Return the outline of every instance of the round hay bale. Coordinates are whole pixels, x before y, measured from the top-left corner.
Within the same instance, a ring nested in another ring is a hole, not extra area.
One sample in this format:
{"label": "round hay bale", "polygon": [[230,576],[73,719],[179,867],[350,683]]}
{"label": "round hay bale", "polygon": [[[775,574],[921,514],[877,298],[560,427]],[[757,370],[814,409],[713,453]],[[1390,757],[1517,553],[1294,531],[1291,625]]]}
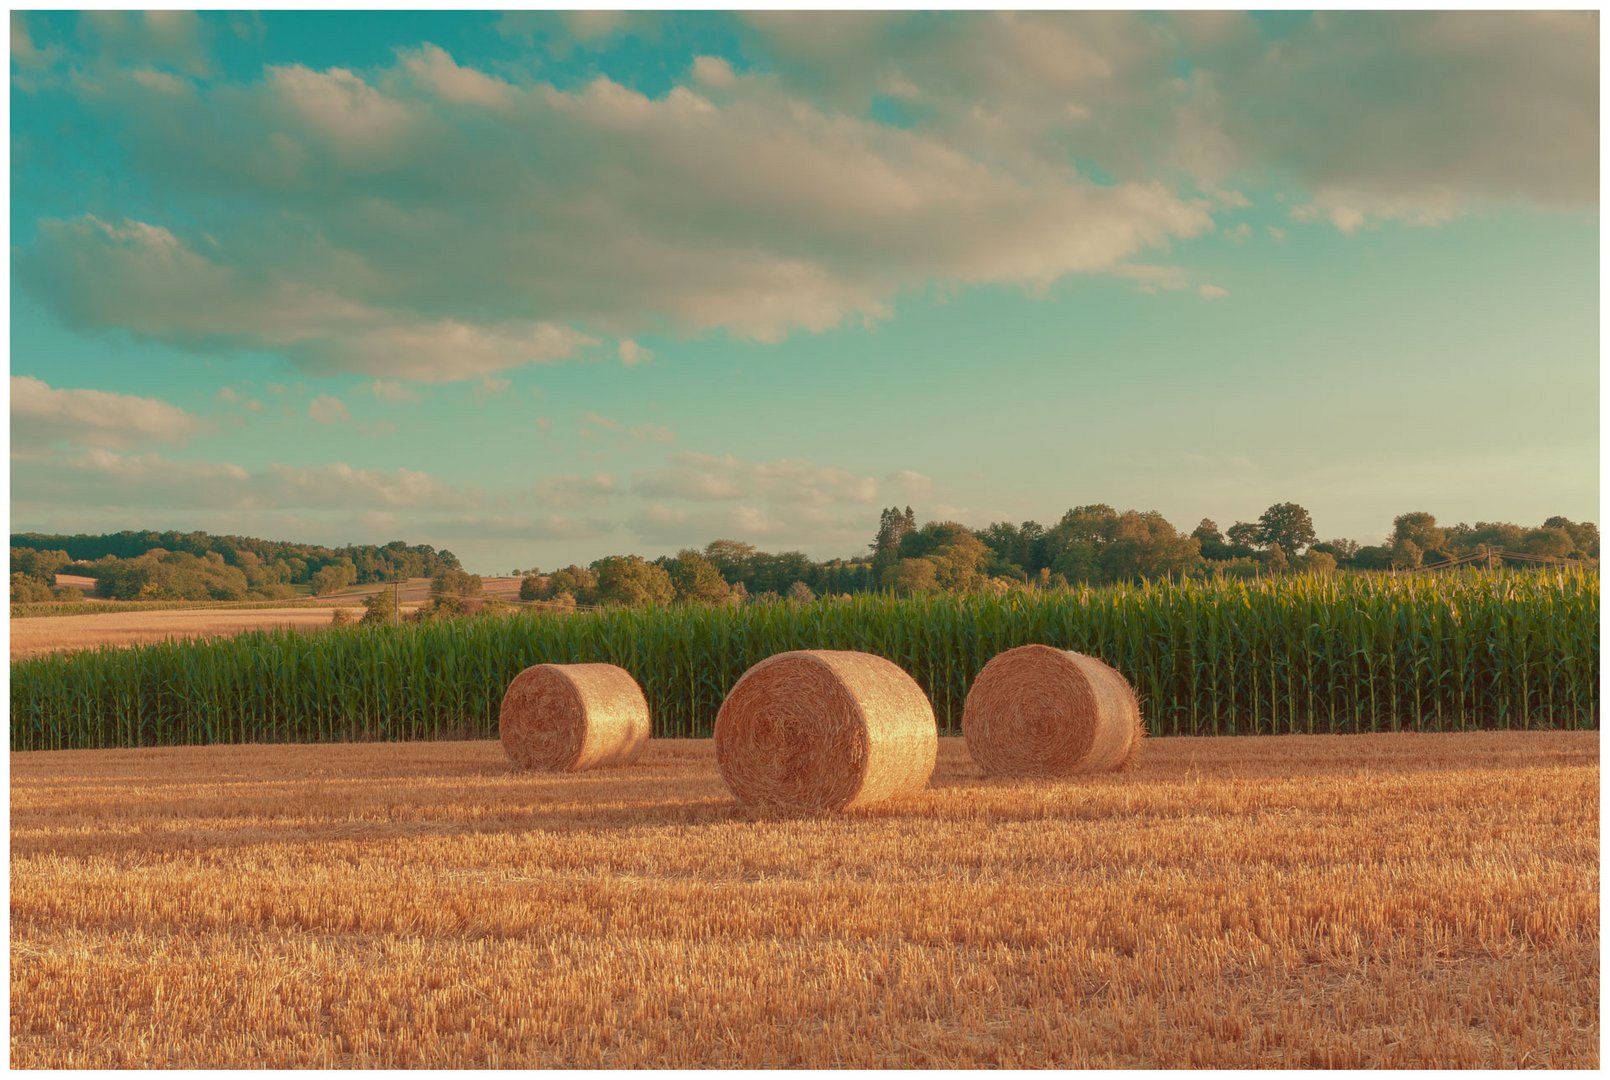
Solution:
{"label": "round hay bale", "polygon": [[741,677],[720,707],[713,734],[719,771],[735,796],[748,805],[840,811],[923,789],[932,773],[937,755],[937,726],[928,698],[909,674],[884,658],[860,652],[809,650],[779,653],[753,666]]}
{"label": "round hay bale", "polygon": [[572,772],[599,767],[631,764],[644,751],[650,735],[650,718],[645,696],[629,672],[611,664],[540,664],[525,669],[511,683],[503,699],[499,716],[499,735],[509,759],[522,768]]}
{"label": "round hay bale", "polygon": [[1145,731],[1134,690],[1122,674],[1097,658],[1041,645],[1027,645],[1000,653],[985,666],[972,685],[964,706],[963,731],[968,750],[987,775],[1026,777],[1059,777],[1082,773],[1122,770],[1131,766]]}

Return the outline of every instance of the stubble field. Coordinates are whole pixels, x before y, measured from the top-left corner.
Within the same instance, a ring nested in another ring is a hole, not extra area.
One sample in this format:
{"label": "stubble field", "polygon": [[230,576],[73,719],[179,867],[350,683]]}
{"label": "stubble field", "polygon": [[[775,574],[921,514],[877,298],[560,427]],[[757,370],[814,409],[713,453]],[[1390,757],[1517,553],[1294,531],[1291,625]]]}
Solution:
{"label": "stubble field", "polygon": [[[311,630],[330,626],[335,615],[331,606],[308,607],[252,608],[222,610],[205,608],[126,612],[111,610],[85,615],[47,616],[10,620],[10,656],[14,659],[107,646],[123,647],[176,639],[229,637],[251,630],[282,628]],[[345,608],[353,619],[363,616],[362,606]]]}
{"label": "stubble field", "polygon": [[[126,647],[171,640],[224,638],[255,630],[287,629],[310,630],[330,627],[336,608],[344,609],[353,621],[364,615],[363,600],[386,586],[370,584],[299,602],[299,606],[272,606],[258,607],[200,602],[187,607],[178,600],[167,610],[120,610],[120,601],[91,600],[84,605],[93,608],[87,613],[42,615],[10,619],[10,658],[14,660],[62,652],[73,652],[105,646]],[[397,590],[400,611],[415,611],[430,600],[431,579],[419,578],[402,583]],[[507,602],[518,598],[519,578],[485,578],[482,585],[485,599]],[[58,574],[57,585],[70,584],[88,591],[94,588],[94,579]]]}
{"label": "stubble field", "polygon": [[916,797],[842,816],[777,817],[740,809],[725,792],[708,741],[657,740],[638,767],[570,777],[512,773],[497,742],[185,748],[12,754],[12,1065],[17,1066],[984,1066],[1597,1066],[1598,1033],[1598,735],[1594,731],[1148,740],[1136,772],[1048,784],[982,780],[959,739],[944,739],[932,788]]}

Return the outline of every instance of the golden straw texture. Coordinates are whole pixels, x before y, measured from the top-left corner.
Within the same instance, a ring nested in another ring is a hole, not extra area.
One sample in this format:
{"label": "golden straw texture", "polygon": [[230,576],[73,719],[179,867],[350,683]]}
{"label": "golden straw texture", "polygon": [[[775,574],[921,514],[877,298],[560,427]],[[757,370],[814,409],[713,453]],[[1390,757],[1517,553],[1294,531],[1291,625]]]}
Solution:
{"label": "golden straw texture", "polygon": [[1094,657],[1041,645],[1027,645],[998,654],[983,668],[970,690],[964,707],[963,732],[968,749],[987,775],[1049,777],[1125,769],[1131,766],[1145,729],[1133,688],[1118,671]]}
{"label": "golden straw texture", "polygon": [[741,677],[720,708],[713,733],[719,771],[739,802],[760,806],[837,810],[862,806],[924,788],[933,771],[937,753],[937,728],[931,705],[918,684],[900,667],[876,655],[848,651],[810,650],[777,654],[753,666]]}
{"label": "golden straw texture", "polygon": [[593,663],[567,665],[543,664],[529,667],[514,679],[503,698],[499,718],[500,739],[509,758],[520,767],[565,772],[633,763],[646,747],[650,734],[650,718],[645,696],[629,672],[614,665]]}

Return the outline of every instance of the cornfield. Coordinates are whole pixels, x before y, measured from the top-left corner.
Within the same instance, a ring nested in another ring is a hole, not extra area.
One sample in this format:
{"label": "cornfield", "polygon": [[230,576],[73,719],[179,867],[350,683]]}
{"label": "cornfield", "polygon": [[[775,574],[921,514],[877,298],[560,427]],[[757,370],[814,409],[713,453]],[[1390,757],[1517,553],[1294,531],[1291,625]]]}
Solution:
{"label": "cornfield", "polygon": [[1252,734],[1598,727],[1599,583],[1596,571],[1552,570],[1411,576],[1333,575],[1246,581],[1159,582],[1095,589],[899,599],[883,595],[729,608],[685,606],[566,614],[531,613],[399,626],[334,628],[314,635],[272,630],[209,643],[169,643],[18,661],[12,668],[12,750],[228,743],[492,738],[503,689],[522,668],[537,662],[610,662],[628,668],[644,687],[659,736],[707,736],[724,695],[749,666],[779,651],[808,648],[857,649],[885,656],[908,670],[928,693],[944,732],[956,734],[970,681],[990,658],[1006,648],[1036,642],[1098,655],[1134,683],[1151,734]]}

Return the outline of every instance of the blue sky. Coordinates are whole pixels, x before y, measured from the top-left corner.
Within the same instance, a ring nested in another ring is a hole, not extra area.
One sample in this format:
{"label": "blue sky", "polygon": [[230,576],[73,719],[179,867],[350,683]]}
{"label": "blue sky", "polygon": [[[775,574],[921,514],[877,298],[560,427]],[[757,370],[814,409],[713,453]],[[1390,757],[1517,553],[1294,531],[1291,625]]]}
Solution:
{"label": "blue sky", "polygon": [[1099,14],[107,13],[12,14],[12,530],[197,529],[324,542],[433,542],[487,573],[637,552],[651,556],[725,536],[823,557],[864,551],[883,505],[912,505],[921,519],[1053,521],[1071,505],[1156,509],[1186,531],[1205,515],[1225,527],[1286,499],[1308,506],[1321,537],[1381,538],[1396,513],[1427,509],[1442,521],[1598,519],[1598,40],[1596,14]]}

